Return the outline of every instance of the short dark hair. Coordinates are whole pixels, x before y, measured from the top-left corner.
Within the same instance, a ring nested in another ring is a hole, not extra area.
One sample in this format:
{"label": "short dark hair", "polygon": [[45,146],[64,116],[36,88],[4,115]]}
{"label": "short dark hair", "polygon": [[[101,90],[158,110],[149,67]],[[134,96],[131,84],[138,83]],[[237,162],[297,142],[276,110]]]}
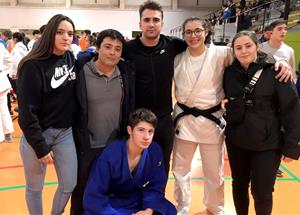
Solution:
{"label": "short dark hair", "polygon": [[40,34],[40,31],[38,30],[33,30],[32,35]]}
{"label": "short dark hair", "polygon": [[91,30],[87,29],[83,31],[86,35],[91,35]]}
{"label": "short dark hair", "polygon": [[186,28],[186,24],[189,22],[194,21],[199,21],[207,33],[207,35],[204,42],[206,44],[210,44],[211,40],[211,36],[212,32],[211,30],[211,26],[209,22],[205,20],[195,16],[191,17],[190,17],[185,20],[182,25],[182,33],[184,34]]}
{"label": "short dark hair", "polygon": [[2,36],[3,35],[9,39],[13,38],[12,37],[12,32],[9,30],[4,30],[6,31],[2,32]]}
{"label": "short dark hair", "polygon": [[153,112],[148,109],[142,108],[140,108],[131,113],[129,117],[128,124],[132,129],[137,126],[140,122],[146,122],[150,124],[155,128],[156,128],[157,124],[157,118]]}
{"label": "short dark hair", "polygon": [[154,1],[150,0],[149,0],[145,2],[141,5],[140,4],[139,11],[140,19],[141,19],[143,11],[147,9],[152,10],[159,11],[161,13],[161,17],[163,21],[163,11],[162,6],[158,3]]}
{"label": "short dark hair", "polygon": [[88,35],[87,37],[89,41],[90,45],[91,46],[95,46],[96,42],[96,38],[92,35]]}
{"label": "short dark hair", "polygon": [[102,31],[101,31],[98,36],[96,42],[96,47],[99,48],[100,48],[102,41],[103,43],[104,38],[109,37],[112,39],[117,40],[118,40],[122,43],[122,47],[124,48],[125,42],[124,36],[118,31],[114,29],[107,29]]}
{"label": "short dark hair", "polygon": [[43,25],[39,28],[40,34],[44,34],[43,33],[46,27],[46,24]]}
{"label": "short dark hair", "polygon": [[272,31],[271,27],[269,26],[271,25],[267,25],[267,27],[266,25],[263,32]]}
{"label": "short dark hair", "polygon": [[16,33],[13,33],[12,37],[14,40],[15,38],[17,42],[23,41],[25,36],[25,35],[19,32],[14,32]]}
{"label": "short dark hair", "polygon": [[287,21],[285,20],[277,20],[273,22],[268,26],[270,27],[270,31],[273,31],[274,28],[279,25],[286,24],[287,26]]}

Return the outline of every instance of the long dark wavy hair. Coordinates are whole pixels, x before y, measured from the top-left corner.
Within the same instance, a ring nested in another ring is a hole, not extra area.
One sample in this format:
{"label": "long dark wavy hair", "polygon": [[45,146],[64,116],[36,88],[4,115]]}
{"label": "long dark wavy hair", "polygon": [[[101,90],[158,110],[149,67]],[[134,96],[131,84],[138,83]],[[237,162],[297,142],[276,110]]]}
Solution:
{"label": "long dark wavy hair", "polygon": [[62,21],[66,21],[70,23],[73,27],[73,31],[75,34],[75,26],[73,22],[70,18],[66,16],[61,14],[57,14],[50,19],[47,24],[41,38],[38,41],[33,48],[20,62],[18,68],[18,73],[19,73],[21,69],[25,62],[26,62],[33,59],[37,60],[41,60],[46,59],[52,55],[54,49],[56,33],[59,25]]}

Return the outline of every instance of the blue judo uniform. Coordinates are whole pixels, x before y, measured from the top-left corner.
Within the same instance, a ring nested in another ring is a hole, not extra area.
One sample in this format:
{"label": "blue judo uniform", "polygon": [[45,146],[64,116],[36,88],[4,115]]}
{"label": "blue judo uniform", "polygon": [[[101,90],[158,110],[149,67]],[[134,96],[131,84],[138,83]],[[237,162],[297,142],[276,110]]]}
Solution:
{"label": "blue judo uniform", "polygon": [[158,144],[153,141],[148,148],[144,150],[139,163],[135,170],[132,174],[129,168],[127,154],[127,146],[126,141],[116,141],[115,143],[108,145],[95,162],[91,171],[84,195],[84,215],[132,215],[132,213],[149,208],[153,209],[156,212],[153,214],[170,215],[176,215],[176,210],[173,204],[164,197],[164,190],[167,180],[164,171],[162,152]]}

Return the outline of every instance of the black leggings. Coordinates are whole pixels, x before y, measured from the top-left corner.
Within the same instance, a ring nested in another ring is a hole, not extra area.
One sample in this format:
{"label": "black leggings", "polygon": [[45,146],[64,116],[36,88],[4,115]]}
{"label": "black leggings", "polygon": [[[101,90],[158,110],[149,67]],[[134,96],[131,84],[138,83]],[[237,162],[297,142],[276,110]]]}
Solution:
{"label": "black leggings", "polygon": [[279,150],[257,151],[252,151],[248,150],[232,145],[227,145],[228,155],[231,169],[232,179],[233,177],[232,186],[233,198],[236,211],[237,215],[248,215],[249,199],[249,185],[251,181],[251,192],[253,196],[256,215],[271,215],[272,212],[273,200],[272,194],[274,190],[274,186],[276,178],[276,172],[280,164],[281,153]]}

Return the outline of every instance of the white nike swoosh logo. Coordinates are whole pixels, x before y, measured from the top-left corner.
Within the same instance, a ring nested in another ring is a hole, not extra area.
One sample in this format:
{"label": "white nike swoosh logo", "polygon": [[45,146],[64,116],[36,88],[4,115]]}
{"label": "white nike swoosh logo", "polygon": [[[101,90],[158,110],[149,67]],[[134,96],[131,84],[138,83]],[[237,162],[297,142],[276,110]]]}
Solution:
{"label": "white nike swoosh logo", "polygon": [[142,186],[145,187],[151,182],[148,181]]}
{"label": "white nike swoosh logo", "polygon": [[74,67],[74,66],[70,69],[69,69],[67,73],[62,76],[57,80],[54,78],[54,74],[51,80],[51,87],[54,89],[58,88],[63,82],[64,84],[64,81],[68,78]]}

